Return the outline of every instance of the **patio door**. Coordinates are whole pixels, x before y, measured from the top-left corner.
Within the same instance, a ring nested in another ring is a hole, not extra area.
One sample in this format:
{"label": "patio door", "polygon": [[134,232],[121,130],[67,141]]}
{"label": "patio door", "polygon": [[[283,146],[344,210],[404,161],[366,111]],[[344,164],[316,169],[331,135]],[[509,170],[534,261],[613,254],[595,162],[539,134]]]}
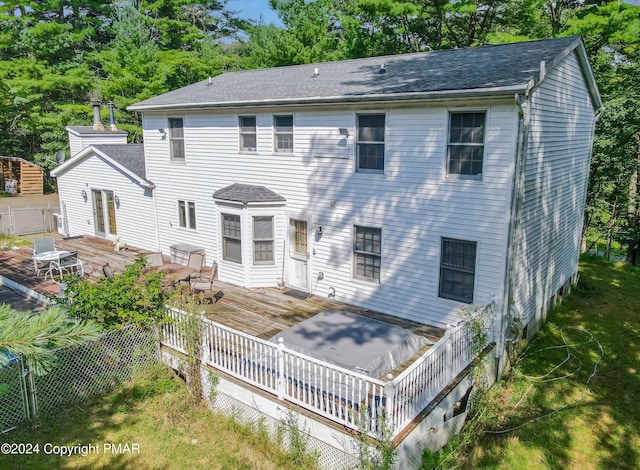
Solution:
{"label": "patio door", "polygon": [[309,291],[308,280],[308,238],[307,221],[304,220],[290,219],[289,236],[288,273],[288,284],[290,287],[305,291]]}
{"label": "patio door", "polygon": [[117,234],[116,213],[115,203],[113,191],[100,190],[94,189],[92,191],[93,206],[95,227],[95,235],[102,237],[107,237],[111,238]]}

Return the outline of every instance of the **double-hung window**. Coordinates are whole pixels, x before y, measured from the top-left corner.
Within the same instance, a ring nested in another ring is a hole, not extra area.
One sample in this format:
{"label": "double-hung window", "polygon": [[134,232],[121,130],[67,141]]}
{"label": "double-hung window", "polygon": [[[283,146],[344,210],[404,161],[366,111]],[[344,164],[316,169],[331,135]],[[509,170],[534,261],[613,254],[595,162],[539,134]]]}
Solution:
{"label": "double-hung window", "polygon": [[223,258],[224,260],[242,263],[241,246],[241,226],[240,215],[226,214],[222,214],[222,230]]}
{"label": "double-hung window", "polygon": [[184,133],[183,118],[168,118],[169,130],[170,156],[171,161],[184,162],[185,158],[184,137]]}
{"label": "double-hung window", "polygon": [[240,151],[256,151],[257,147],[256,116],[239,116],[240,142]]}
{"label": "double-hung window", "polygon": [[476,265],[476,242],[447,238],[442,238],[441,243],[440,275],[439,292],[440,297],[468,303],[473,303]]}
{"label": "double-hung window", "polygon": [[354,226],[354,278],[356,279],[380,283],[381,253],[381,229],[368,227]]}
{"label": "double-hung window", "polygon": [[274,248],[273,225],[273,216],[253,216],[253,233],[254,255],[254,264],[274,264]]}
{"label": "double-hung window", "polygon": [[194,202],[190,201],[178,200],[178,218],[180,227],[192,229],[196,230],[196,211]]}
{"label": "double-hung window", "polygon": [[359,114],[357,117],[357,172],[384,173],[385,136],[385,114]]}
{"label": "double-hung window", "polygon": [[449,177],[458,178],[481,178],[483,169],[486,112],[451,112],[449,115],[449,130],[447,172]]}
{"label": "double-hung window", "polygon": [[274,115],[274,152],[293,153],[294,149],[293,142],[293,115]]}

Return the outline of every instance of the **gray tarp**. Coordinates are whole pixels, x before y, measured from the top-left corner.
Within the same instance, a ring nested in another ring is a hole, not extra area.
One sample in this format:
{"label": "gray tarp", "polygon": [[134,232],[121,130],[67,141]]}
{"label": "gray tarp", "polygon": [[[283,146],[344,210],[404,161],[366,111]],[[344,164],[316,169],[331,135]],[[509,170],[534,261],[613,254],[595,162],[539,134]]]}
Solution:
{"label": "gray tarp", "polygon": [[373,377],[381,377],[409,358],[425,345],[432,344],[429,340],[403,328],[352,313],[335,310],[326,310],[274,336],[271,341],[277,343],[279,337],[283,338],[286,347],[318,359]]}

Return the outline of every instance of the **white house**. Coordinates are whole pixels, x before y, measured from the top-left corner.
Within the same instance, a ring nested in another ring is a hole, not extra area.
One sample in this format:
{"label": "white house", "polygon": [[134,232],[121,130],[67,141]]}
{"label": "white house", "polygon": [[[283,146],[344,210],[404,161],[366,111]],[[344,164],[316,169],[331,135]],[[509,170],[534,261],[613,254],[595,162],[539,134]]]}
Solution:
{"label": "white house", "polygon": [[154,186],[146,177],[143,145],[127,145],[127,132],[118,130],[114,125],[112,111],[111,126],[105,129],[100,122],[98,105],[94,105],[94,126],[67,126],[72,157],[51,171],[51,175],[57,177],[59,195],[63,220],[63,231],[67,236],[93,235],[110,239],[120,236],[134,246],[150,246],[157,240],[155,221]]}
{"label": "white house", "polygon": [[[130,244],[169,253],[173,244],[186,243],[205,250],[208,262],[218,261],[221,280],[249,287],[283,284],[419,322],[442,326],[459,322],[456,313],[463,304],[496,304],[503,317],[514,314],[527,323],[545,310],[545,305],[576,273],[595,114],[601,103],[581,38],[566,38],[229,73],[129,106],[143,115],[144,161],[139,148],[93,145],[55,169],[70,234],[115,235],[110,218],[117,219],[117,233]],[[70,139],[81,131],[69,127]],[[121,204],[111,203],[109,191]]]}
{"label": "white house", "polygon": [[286,286],[414,321],[441,327],[459,323],[458,311],[468,304],[493,305],[498,358],[515,323],[527,337],[533,333],[555,299],[575,280],[595,120],[601,101],[582,41],[578,36],[529,42],[226,73],[128,107],[143,115],[144,152],[123,150],[135,146],[91,145],[55,170],[71,235],[89,234],[109,236],[110,223],[99,227],[100,199],[104,218],[116,217],[118,234],[130,244],[170,254],[177,244],[205,251],[208,264],[218,261],[220,280],[247,287]]}

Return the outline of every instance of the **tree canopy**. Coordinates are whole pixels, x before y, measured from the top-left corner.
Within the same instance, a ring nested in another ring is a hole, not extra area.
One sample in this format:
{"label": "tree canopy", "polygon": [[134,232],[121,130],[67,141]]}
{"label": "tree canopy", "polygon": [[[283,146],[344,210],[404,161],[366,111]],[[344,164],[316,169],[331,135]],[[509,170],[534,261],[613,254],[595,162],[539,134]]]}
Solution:
{"label": "tree canopy", "polygon": [[65,125],[91,124],[90,99],[110,100],[116,102],[118,126],[129,132],[131,141],[141,141],[140,115],[124,110],[130,104],[230,70],[247,69],[472,46],[576,34],[583,36],[605,105],[597,126],[584,230],[591,240],[601,240],[608,251],[619,244],[634,264],[640,262],[640,213],[638,171],[640,163],[639,68],[640,6],[628,3],[588,0],[269,0],[282,22],[282,27],[242,18],[228,7],[226,1],[147,0],[104,2],[93,1],[47,0],[23,3],[11,1],[0,3],[0,154],[25,158],[51,168],[55,151],[67,148]]}

